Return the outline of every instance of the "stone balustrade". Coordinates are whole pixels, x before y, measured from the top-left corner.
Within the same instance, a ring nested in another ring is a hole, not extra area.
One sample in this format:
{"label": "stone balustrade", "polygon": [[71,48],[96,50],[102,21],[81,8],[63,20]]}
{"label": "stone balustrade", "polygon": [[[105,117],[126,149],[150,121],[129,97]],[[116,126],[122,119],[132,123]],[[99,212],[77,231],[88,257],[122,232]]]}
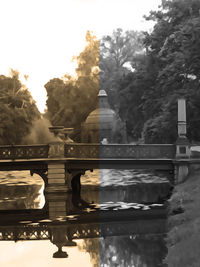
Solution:
{"label": "stone balustrade", "polygon": [[[169,144],[144,144],[140,145],[122,144],[108,144],[104,145],[98,144],[89,144],[74,143],[70,144],[63,144],[63,150],[61,157],[68,158],[97,158],[119,158],[124,159],[128,158],[143,159],[153,159],[157,158],[164,159],[171,159],[175,158],[175,145]],[[49,145],[17,145],[13,146],[12,145],[8,146],[0,146],[0,160],[13,159],[28,159],[49,158],[53,157],[52,152],[49,148]],[[57,159],[59,157],[58,152],[56,155]],[[62,143],[58,145],[62,147]]]}
{"label": "stone balustrade", "polygon": [[135,159],[171,159],[175,158],[175,146],[171,144],[143,144],[139,145],[125,144],[108,144],[104,145],[98,144],[76,144],[65,144],[65,158],[79,158],[83,159],[84,158],[88,159],[95,158],[97,159],[106,158]]}
{"label": "stone balustrade", "polygon": [[19,159],[31,159],[36,158],[34,159],[41,158],[48,158],[49,145],[8,145],[6,146],[0,146],[0,160],[7,160],[12,159],[10,160]]}

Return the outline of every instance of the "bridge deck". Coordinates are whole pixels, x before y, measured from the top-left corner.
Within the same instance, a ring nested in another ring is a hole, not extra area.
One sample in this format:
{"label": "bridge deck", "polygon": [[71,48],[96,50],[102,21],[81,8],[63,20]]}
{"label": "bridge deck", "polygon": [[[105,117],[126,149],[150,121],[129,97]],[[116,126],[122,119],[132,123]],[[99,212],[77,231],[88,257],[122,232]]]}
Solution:
{"label": "bridge deck", "polygon": [[84,158],[86,159],[80,158],[39,158],[37,159],[32,159],[0,160],[0,171],[19,170],[29,170],[40,169],[47,170],[49,163],[65,163],[67,169],[82,169],[86,170],[91,169],[150,169],[169,170],[174,170],[173,163],[174,159],[166,159],[148,158],[138,159],[122,158],[124,159],[116,158]]}
{"label": "bridge deck", "polygon": [[97,169],[153,169],[168,170],[172,170],[174,169],[173,164],[173,159],[144,159],[135,159],[125,158],[121,159],[117,158],[109,159],[111,158],[106,158],[102,159],[67,159],[67,163],[66,161],[67,166],[71,169],[90,169],[88,168]]}

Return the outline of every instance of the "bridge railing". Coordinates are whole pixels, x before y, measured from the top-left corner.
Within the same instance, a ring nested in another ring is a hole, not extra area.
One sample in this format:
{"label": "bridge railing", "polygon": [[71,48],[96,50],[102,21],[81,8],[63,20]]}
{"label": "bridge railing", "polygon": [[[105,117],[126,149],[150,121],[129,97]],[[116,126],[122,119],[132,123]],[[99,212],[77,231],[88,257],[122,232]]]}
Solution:
{"label": "bridge railing", "polygon": [[[126,144],[109,144],[105,145],[97,144],[72,143],[70,144],[65,144],[65,148],[64,155],[67,158],[90,159],[113,158],[130,159],[154,159],[158,158],[163,159],[171,159],[175,158],[175,145],[169,144],[142,144],[138,145]],[[9,145],[7,146],[0,146],[0,160],[28,159],[49,158],[49,145]]]}
{"label": "bridge railing", "polygon": [[8,145],[6,146],[0,146],[0,160],[23,159],[43,158],[48,158],[49,145]]}
{"label": "bridge railing", "polygon": [[89,144],[73,143],[71,144],[65,144],[65,157],[70,158],[76,158],[89,159],[96,158],[94,159],[109,158],[115,158],[128,159],[132,158],[139,159],[153,159],[157,158],[164,159],[171,159],[175,158],[175,154],[176,150],[175,145],[169,144],[142,144],[138,145],[128,144],[108,144],[104,145],[98,144]]}

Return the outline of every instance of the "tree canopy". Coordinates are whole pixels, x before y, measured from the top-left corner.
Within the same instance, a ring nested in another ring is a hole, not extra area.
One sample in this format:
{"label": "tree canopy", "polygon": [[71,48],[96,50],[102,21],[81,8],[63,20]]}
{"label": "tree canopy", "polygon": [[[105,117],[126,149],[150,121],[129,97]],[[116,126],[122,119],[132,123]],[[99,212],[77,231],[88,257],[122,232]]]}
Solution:
{"label": "tree canopy", "polygon": [[200,140],[200,123],[198,118],[200,114],[200,107],[198,104],[199,96],[200,54],[199,50],[200,44],[200,19],[199,15],[200,5],[200,0],[170,0],[172,1],[163,0],[159,11],[152,11],[146,19],[155,21],[155,25],[152,33],[145,33],[145,37],[143,42],[146,49],[146,54],[138,58],[135,70],[132,74],[125,77],[120,86],[122,98],[121,108],[123,113],[124,101],[128,110],[128,114],[127,121],[129,133],[136,137],[142,134],[146,143],[167,143],[175,142],[177,135],[177,99],[180,97],[185,97],[187,101],[188,137],[192,140]]}
{"label": "tree canopy", "polygon": [[[75,128],[75,132],[79,132],[80,127],[81,123],[85,120],[89,113],[98,106],[98,101],[97,97],[99,89],[99,42],[95,36],[91,32],[87,32],[86,37],[86,45],[84,50],[78,56],[73,58],[77,61],[77,67],[76,69],[77,77],[72,77],[67,74],[63,79],[59,78],[55,78],[49,81],[45,86],[47,93],[47,100],[48,116],[53,126],[54,125],[62,125],[66,127],[71,127]],[[78,141],[80,133],[75,137]]]}
{"label": "tree canopy", "polygon": [[112,34],[103,36],[100,42],[100,88],[106,90],[109,97],[109,101],[111,105],[114,109],[118,106],[118,102],[117,98],[119,97],[118,93],[120,80],[124,78],[124,76],[131,72],[132,67],[131,64],[138,54],[143,52],[143,46],[142,41],[143,35],[141,32],[133,31],[124,31],[119,28],[115,30],[114,29]]}
{"label": "tree canopy", "polygon": [[160,11],[156,12],[152,12],[149,18],[155,20],[156,24],[152,33],[146,37],[146,44],[150,50],[149,55],[153,54],[157,61],[159,66],[156,77],[154,89],[154,99],[159,103],[158,112],[145,123],[144,134],[147,141],[154,142],[160,139],[165,142],[171,142],[175,141],[176,137],[177,109],[177,99],[182,96],[186,98],[187,102],[188,120],[188,138],[199,141],[200,137],[199,133],[200,125],[197,118],[200,114],[200,108],[197,103],[197,99],[199,99],[200,57],[199,47],[200,43],[200,19],[199,15],[200,5],[200,0],[178,0],[168,1],[164,0]]}
{"label": "tree canopy", "polygon": [[11,70],[11,74],[10,77],[2,75],[0,77],[0,122],[1,120],[0,129],[0,144],[20,144],[25,136],[29,133],[33,120],[39,117],[40,114],[33,99],[32,98],[30,93],[26,87],[22,85],[19,79],[19,74],[17,71]]}
{"label": "tree canopy", "polygon": [[48,97],[47,103],[49,116],[53,125],[61,124],[67,127],[78,128],[92,110],[98,105],[97,94],[99,89],[106,89],[111,107],[116,110],[120,117],[125,123],[130,142],[142,138],[145,143],[172,143],[176,141],[177,135],[177,99],[184,96],[187,101],[188,136],[190,140],[200,141],[200,108],[199,104],[200,96],[199,84],[200,80],[200,18],[199,14],[200,6],[200,0],[163,0],[158,11],[151,11],[146,19],[155,21],[155,25],[151,33],[144,32],[126,31],[119,29],[114,30],[112,34],[104,36],[99,42],[89,31],[86,36],[87,44],[83,52],[76,58],[78,65],[76,72],[78,77],[74,78],[68,75],[66,79],[53,79],[45,85]]}

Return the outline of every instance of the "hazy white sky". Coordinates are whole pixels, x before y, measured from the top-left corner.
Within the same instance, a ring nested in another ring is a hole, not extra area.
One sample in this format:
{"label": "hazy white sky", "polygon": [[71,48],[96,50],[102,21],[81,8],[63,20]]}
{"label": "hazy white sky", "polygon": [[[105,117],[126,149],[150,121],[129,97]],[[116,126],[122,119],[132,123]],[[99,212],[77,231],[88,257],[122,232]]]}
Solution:
{"label": "hazy white sky", "polygon": [[[145,22],[143,15],[148,14],[150,10],[155,10],[161,2],[161,0],[16,0],[0,0],[0,23],[1,27],[0,58],[0,74],[8,75],[10,68],[17,69],[22,75],[27,74],[29,78],[26,84],[37,103],[39,110],[43,111],[45,107],[46,97],[44,86],[51,78],[62,77],[66,72],[72,73],[75,66],[71,61],[72,56],[77,55],[83,50],[85,42],[85,35],[87,30],[92,30],[99,38],[103,35],[111,33],[115,29],[119,27],[125,30],[147,30],[152,27],[151,23]],[[24,84],[26,82],[21,79]]]}
{"label": "hazy white sky", "polygon": [[[76,247],[63,247],[63,251],[67,252],[69,256],[68,258],[58,259],[53,258],[53,253],[57,251],[57,247],[48,240],[46,241],[19,241],[16,243],[13,241],[8,241],[0,242],[1,257],[0,264],[3,267],[68,267],[66,266],[76,267],[80,266],[87,267],[92,267],[92,264],[90,262],[90,257],[89,253],[79,250],[78,246]],[[81,244],[83,240],[76,240],[77,244]]]}

